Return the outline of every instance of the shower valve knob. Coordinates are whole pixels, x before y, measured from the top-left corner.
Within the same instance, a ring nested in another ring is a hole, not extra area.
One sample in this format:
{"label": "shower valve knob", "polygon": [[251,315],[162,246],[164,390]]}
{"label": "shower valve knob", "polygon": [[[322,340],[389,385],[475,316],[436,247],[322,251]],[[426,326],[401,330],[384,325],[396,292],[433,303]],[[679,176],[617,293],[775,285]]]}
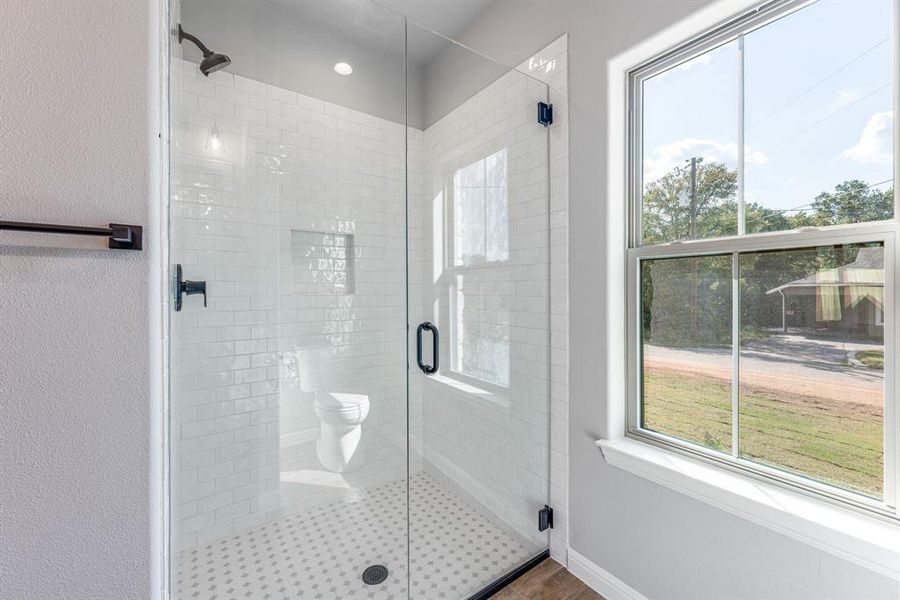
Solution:
{"label": "shower valve knob", "polygon": [[182,267],[179,263],[176,267],[175,311],[181,311],[184,295],[193,295],[202,293],[203,297],[203,306],[207,307],[207,294],[205,281],[198,281],[184,280]]}

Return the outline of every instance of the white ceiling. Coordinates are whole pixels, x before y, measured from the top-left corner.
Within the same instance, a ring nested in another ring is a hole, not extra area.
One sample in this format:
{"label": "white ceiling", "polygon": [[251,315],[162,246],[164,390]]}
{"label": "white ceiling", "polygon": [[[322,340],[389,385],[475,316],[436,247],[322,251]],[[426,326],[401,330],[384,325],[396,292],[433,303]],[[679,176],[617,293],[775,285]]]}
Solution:
{"label": "white ceiling", "polygon": [[470,26],[495,0],[377,0],[378,3],[407,17],[418,24],[451,38],[455,38]]}
{"label": "white ceiling", "polygon": [[[402,20],[399,15],[407,16],[412,22],[451,38],[458,36],[478,18],[495,0],[380,0],[376,2],[372,0],[267,0],[275,5],[299,15],[307,20],[316,22],[358,42],[389,53],[395,52],[402,47]],[[427,65],[448,43],[438,36],[414,35],[409,36],[416,41],[409,46],[409,61],[419,66]]]}

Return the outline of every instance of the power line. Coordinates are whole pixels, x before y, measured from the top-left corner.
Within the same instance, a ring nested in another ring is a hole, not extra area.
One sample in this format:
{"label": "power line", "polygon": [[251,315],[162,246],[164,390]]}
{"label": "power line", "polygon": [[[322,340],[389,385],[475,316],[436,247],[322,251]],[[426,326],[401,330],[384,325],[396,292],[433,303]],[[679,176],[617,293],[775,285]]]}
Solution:
{"label": "power line", "polygon": [[893,182],[895,178],[891,178],[886,180],[868,185],[863,189],[868,189],[887,183]]}
{"label": "power line", "polygon": [[812,129],[842,112],[852,107],[866,99],[887,88],[892,86],[893,82],[888,82],[882,86],[863,96],[851,103],[827,115],[821,119],[804,128],[761,151],[765,153],[770,151],[791,140]]}
{"label": "power line", "polygon": [[[784,213],[805,211],[813,206],[812,202],[807,204],[798,206],[793,208],[781,209],[768,209],[770,214],[757,217],[753,219],[748,219],[745,223],[753,223],[764,220],[774,213],[784,214]],[[885,180],[867,185],[864,189],[865,190],[888,183],[893,182],[895,178],[891,178]]]}
{"label": "power line", "polygon": [[787,106],[789,106],[805,95],[830,79],[848,67],[862,59],[865,55],[871,52],[888,41],[892,39],[892,36],[888,36],[866,50],[856,56],[848,62],[842,65],[798,94],[763,117],[751,123],[750,125],[756,125],[765,121]]}
{"label": "power line", "polygon": [[770,213],[771,214],[762,215],[752,219],[747,219],[745,222],[745,226],[748,224],[766,220],[773,215],[771,213],[776,213],[781,214],[789,212],[802,211],[812,207],[811,203],[806,205],[800,206],[795,208],[785,209],[770,209]]}

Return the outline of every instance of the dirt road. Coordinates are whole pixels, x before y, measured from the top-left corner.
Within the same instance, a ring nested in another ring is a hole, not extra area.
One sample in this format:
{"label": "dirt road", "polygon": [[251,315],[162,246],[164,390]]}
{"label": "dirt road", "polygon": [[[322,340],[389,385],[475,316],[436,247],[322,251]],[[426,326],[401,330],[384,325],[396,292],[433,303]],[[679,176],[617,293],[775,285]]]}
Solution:
{"label": "dirt road", "polygon": [[[804,336],[787,334],[774,336],[767,339],[746,344],[740,355],[740,378],[742,384],[775,390],[780,393],[805,395],[881,407],[884,403],[883,384],[883,372],[848,362],[848,356],[860,350],[882,349],[881,345],[825,339],[812,339]],[[656,368],[708,376],[728,381],[732,379],[731,350],[727,348],[702,349],[670,348],[646,344],[643,349],[647,368]]]}

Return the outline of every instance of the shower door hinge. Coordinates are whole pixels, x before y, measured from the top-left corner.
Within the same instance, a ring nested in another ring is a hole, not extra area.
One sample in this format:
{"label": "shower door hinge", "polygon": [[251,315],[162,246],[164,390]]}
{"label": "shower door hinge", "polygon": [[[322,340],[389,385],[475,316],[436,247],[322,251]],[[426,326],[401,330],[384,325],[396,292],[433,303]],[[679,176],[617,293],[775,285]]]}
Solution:
{"label": "shower door hinge", "polygon": [[538,511],[538,527],[539,531],[544,531],[549,528],[553,529],[553,509],[546,505]]}
{"label": "shower door hinge", "polygon": [[547,127],[553,123],[553,108],[552,104],[542,102],[538,102],[538,123],[546,127]]}

